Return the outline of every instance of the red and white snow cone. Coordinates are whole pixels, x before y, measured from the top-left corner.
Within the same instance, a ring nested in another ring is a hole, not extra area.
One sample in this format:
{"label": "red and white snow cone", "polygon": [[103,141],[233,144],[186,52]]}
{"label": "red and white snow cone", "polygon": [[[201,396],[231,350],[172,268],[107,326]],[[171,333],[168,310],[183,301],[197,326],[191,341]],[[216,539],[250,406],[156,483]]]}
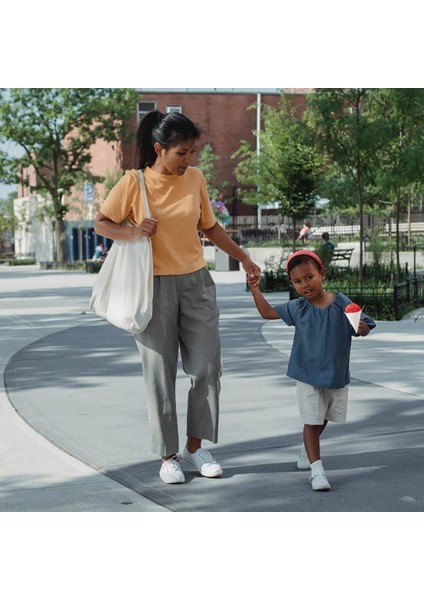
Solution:
{"label": "red and white snow cone", "polygon": [[362,312],[362,308],[358,304],[354,303],[349,303],[345,308],[345,314],[355,331],[355,333],[358,333],[359,324]]}

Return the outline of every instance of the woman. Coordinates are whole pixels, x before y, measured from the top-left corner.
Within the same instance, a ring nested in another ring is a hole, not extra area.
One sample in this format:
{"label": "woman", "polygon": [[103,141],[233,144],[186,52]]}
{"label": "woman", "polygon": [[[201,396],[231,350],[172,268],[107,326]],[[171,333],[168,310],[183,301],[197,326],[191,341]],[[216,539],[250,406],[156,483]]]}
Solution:
{"label": "woman", "polygon": [[[179,113],[162,114],[158,111],[152,111],[143,118],[137,129],[137,168],[143,171],[152,219],[145,218],[136,169],[127,171],[111,191],[96,219],[95,232],[112,239],[128,239],[141,236],[151,237],[154,257],[154,303],[152,320],[145,331],[135,337],[142,360],[152,441],[152,451],[163,458],[159,475],[164,483],[182,483],[185,479],[179,461],[179,444],[175,392],[178,353],[180,349],[183,368],[192,381],[188,397],[187,422],[187,441],[180,458],[197,468],[204,477],[215,477],[221,475],[223,470],[209,452],[201,447],[202,439],[217,443],[221,365],[218,314],[215,285],[204,260],[198,229],[219,248],[238,260],[249,275],[258,276],[261,270],[238,245],[232,240],[217,222],[208,198],[205,180],[200,170],[190,166],[201,136],[201,131],[190,119]],[[126,219],[136,225],[130,228],[120,224]]]}

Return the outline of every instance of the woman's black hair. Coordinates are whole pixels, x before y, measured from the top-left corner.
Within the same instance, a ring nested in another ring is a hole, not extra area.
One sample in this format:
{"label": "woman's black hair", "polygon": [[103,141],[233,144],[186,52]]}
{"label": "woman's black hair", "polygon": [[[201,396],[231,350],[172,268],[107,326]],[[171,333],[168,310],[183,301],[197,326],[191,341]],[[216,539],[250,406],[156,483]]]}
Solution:
{"label": "woman's black hair", "polygon": [[157,110],[147,113],[138,125],[136,137],[136,169],[143,169],[148,166],[152,166],[156,160],[157,155],[153,145],[157,142],[165,149],[182,144],[187,140],[200,138],[202,134],[202,130],[187,117],[180,113],[175,112],[164,114]]}

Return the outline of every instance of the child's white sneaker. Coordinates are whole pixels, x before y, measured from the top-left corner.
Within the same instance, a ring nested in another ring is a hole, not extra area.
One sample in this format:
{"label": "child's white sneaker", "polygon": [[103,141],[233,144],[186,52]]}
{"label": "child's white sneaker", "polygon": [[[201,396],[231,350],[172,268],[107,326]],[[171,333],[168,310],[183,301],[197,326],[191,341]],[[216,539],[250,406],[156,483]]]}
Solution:
{"label": "child's white sneaker", "polygon": [[329,483],[325,473],[319,473],[310,477],[310,482],[314,491],[323,491],[331,489],[331,487]]}
{"label": "child's white sneaker", "polygon": [[311,464],[311,476],[309,480],[311,484],[314,491],[323,491],[331,489],[331,487],[326,476],[323,465],[321,459]]}
{"label": "child's white sneaker", "polygon": [[310,469],[310,462],[304,446],[302,446],[297,461],[297,468],[300,470],[305,470]]}

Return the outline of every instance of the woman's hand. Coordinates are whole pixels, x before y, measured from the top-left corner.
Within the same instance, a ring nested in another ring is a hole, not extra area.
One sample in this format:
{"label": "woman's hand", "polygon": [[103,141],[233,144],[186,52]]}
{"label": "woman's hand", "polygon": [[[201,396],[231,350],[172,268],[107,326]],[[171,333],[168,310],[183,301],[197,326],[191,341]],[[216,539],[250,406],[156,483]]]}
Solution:
{"label": "woman's hand", "polygon": [[140,225],[132,228],[134,231],[134,237],[150,237],[154,235],[157,231],[157,227],[158,221],[154,219],[145,218]]}
{"label": "woman's hand", "polygon": [[154,219],[145,218],[140,225],[134,226],[130,226],[123,224],[115,223],[100,212],[99,212],[96,218],[94,229],[97,234],[115,240],[129,240],[144,237],[150,237],[156,233],[158,222]]}
{"label": "woman's hand", "polygon": [[246,254],[245,253],[245,257],[240,261],[244,270],[245,270],[249,277],[256,278],[254,279],[259,278],[261,272],[261,268],[255,263],[252,261],[250,257]]}

